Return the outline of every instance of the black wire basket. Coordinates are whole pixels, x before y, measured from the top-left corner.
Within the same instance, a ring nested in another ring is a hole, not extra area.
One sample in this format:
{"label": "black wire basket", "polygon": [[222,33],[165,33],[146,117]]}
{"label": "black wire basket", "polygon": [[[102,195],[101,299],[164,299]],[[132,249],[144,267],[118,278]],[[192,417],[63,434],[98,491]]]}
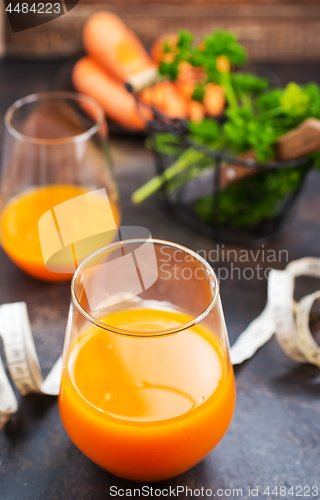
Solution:
{"label": "black wire basket", "polygon": [[[183,183],[181,187],[172,192],[171,181],[165,181],[165,170],[172,165],[177,158],[153,150],[157,174],[164,179],[160,195],[161,206],[176,218],[197,232],[212,239],[216,242],[246,246],[256,246],[269,243],[277,237],[287,219],[302,188],[308,171],[312,166],[311,158],[303,157],[289,161],[270,162],[266,164],[258,163],[252,158],[243,159],[235,158],[197,143],[190,143],[187,138],[187,127],[185,121],[176,119],[170,120],[154,110],[154,119],[148,123],[149,138],[160,132],[169,132],[179,135],[185,148],[192,147],[212,159],[212,168],[206,170],[195,178]],[[276,180],[277,192],[272,188]],[[226,178],[227,173],[231,174],[231,179]],[[282,193],[281,185],[285,188]],[[232,173],[236,178],[232,180]]]}

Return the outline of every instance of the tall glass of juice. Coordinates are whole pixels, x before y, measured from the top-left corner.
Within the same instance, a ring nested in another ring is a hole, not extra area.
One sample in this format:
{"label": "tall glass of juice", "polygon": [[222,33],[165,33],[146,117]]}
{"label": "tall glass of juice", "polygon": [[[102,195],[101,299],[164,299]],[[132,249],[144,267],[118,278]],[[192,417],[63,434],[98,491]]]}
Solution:
{"label": "tall glass of juice", "polygon": [[[106,139],[107,128],[103,111],[95,101],[85,96],[70,92],[45,92],[28,96],[15,102],[6,112],[0,185],[0,235],[2,248],[16,265],[35,278],[51,281],[60,281],[70,279],[80,261],[95,250],[112,242],[116,234],[120,219],[118,191],[111,172]],[[96,213],[100,213],[101,224],[92,224]],[[79,242],[83,240],[87,243],[80,248]]]}
{"label": "tall glass of juice", "polygon": [[157,481],[167,479],[184,472],[202,460],[220,441],[229,427],[235,407],[235,382],[229,355],[229,346],[217,279],[211,267],[200,255],[177,244],[145,238],[119,241],[97,251],[83,261],[74,275],[71,286],[72,296],[63,355],[63,372],[59,402],[60,414],[65,428],[71,439],[82,452],[99,465],[117,476],[136,481]]}

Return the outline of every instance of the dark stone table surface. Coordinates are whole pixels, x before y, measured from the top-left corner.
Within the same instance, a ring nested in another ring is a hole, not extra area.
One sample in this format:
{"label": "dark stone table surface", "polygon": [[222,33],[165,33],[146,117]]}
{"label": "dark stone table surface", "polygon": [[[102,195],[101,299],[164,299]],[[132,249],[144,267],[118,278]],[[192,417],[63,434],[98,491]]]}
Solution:
{"label": "dark stone table surface", "polygon": [[[204,490],[230,489],[220,498],[236,498],[235,488],[242,488],[242,498],[249,498],[249,487],[258,489],[258,498],[269,498],[262,493],[270,486],[270,498],[278,498],[272,491],[275,486],[287,486],[287,494],[281,498],[299,498],[288,493],[289,487],[320,486],[320,371],[315,366],[299,364],[287,358],[273,337],[252,359],[235,369],[238,399],[234,418],[226,437],[204,461],[182,476],[153,486],[159,488],[182,486],[200,490],[200,498],[208,498]],[[119,479],[99,468],[85,457],[68,438],[60,420],[56,398],[32,395],[20,399],[19,410],[0,434],[0,500],[99,500],[111,498],[110,486],[128,489],[127,495],[143,493],[140,485]],[[61,352],[70,297],[69,284],[56,285],[40,283],[22,273],[0,249],[0,303],[23,301],[27,303],[41,365],[45,375]],[[151,155],[143,146],[142,141],[126,138],[112,137],[111,142],[115,171],[122,195],[123,223],[141,225],[150,229],[154,237],[175,241],[195,250],[208,252],[217,248],[213,242],[198,235],[175,221],[159,209],[155,197],[138,207],[131,206],[130,195],[135,188],[152,176],[154,168]],[[287,250],[288,260],[320,255],[320,172],[311,172],[292,216],[279,239],[268,249]],[[266,279],[224,279],[221,272],[221,293],[231,345],[241,332],[263,309],[266,299]],[[8,105],[20,97],[38,91],[52,88],[62,61],[41,62],[1,61],[0,66],[0,121]],[[282,83],[295,79],[301,83],[313,79],[320,82],[320,66],[308,64],[286,65],[269,65],[252,68],[276,71]],[[298,298],[319,288],[318,280],[298,278],[296,292]],[[259,263],[264,269],[270,265],[254,253],[245,263],[234,262],[242,271],[246,267],[254,268]],[[215,269],[231,266],[224,262],[220,251],[220,262],[212,262]],[[287,260],[282,252],[282,259],[272,264],[276,268],[284,268]],[[186,498],[185,493],[180,493],[179,498]]]}

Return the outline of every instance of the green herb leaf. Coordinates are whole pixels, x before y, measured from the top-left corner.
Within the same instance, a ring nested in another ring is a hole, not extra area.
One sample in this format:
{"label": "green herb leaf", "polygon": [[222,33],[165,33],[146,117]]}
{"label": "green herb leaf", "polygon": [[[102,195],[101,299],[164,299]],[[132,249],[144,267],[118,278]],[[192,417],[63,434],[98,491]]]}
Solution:
{"label": "green herb leaf", "polygon": [[205,93],[205,88],[203,84],[200,84],[196,86],[192,95],[192,99],[200,102],[201,103],[203,102],[203,98]]}
{"label": "green herb leaf", "polygon": [[260,94],[266,90],[270,85],[270,81],[266,78],[262,78],[250,73],[244,73],[236,72],[231,75],[231,82],[237,95],[242,95],[248,93],[256,94]]}
{"label": "green herb leaf", "polygon": [[302,87],[292,82],[288,84],[280,98],[280,104],[284,113],[288,114],[289,116],[298,117],[304,116],[308,108],[309,104],[309,96]]}
{"label": "green herb leaf", "polygon": [[220,136],[220,128],[218,122],[212,119],[203,119],[200,123],[189,122],[189,130],[191,134],[195,137],[198,142],[211,143],[217,140]]}
{"label": "green herb leaf", "polygon": [[219,211],[215,212],[213,208],[215,200],[215,195],[211,194],[205,196],[199,199],[195,204],[195,209],[202,221],[208,224],[213,222],[221,224],[225,224],[231,227],[253,227],[263,221],[274,218],[280,213],[282,205],[287,196],[298,189],[303,175],[303,169],[299,168],[283,169],[270,171],[259,175],[250,177],[232,184],[219,193]]}

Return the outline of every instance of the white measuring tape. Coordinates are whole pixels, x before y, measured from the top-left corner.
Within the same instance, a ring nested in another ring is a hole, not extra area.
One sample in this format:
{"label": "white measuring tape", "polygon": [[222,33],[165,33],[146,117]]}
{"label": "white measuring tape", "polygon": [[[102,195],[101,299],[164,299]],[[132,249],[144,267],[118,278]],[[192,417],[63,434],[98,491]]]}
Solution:
{"label": "white measuring tape", "polygon": [[[280,346],[289,357],[300,362],[308,362],[320,367],[320,348],[315,341],[309,329],[309,319],[310,311],[315,300],[320,299],[320,291],[306,296],[298,303],[293,300],[294,284],[295,277],[302,275],[307,275],[320,278],[320,259],[314,258],[306,258],[289,263],[284,271],[274,270],[270,271],[268,279],[268,303],[259,317],[255,319],[239,337],[231,349],[231,360],[233,364],[238,364],[249,358],[275,334]],[[62,361],[60,357],[44,381],[43,379],[32,335],[26,304],[21,302],[0,306],[0,335],[2,339],[9,372],[13,381],[22,396],[32,392],[56,396],[59,392],[62,368]],[[6,373],[0,355],[0,431],[18,408],[18,402]]]}
{"label": "white measuring tape", "polygon": [[[17,388],[22,395],[30,393],[39,393],[56,396],[59,392],[62,368],[62,359],[60,357],[44,381],[36,352],[28,316],[26,304],[22,302],[17,303],[0,305],[0,335],[2,339],[9,372],[14,383]],[[18,409],[18,402],[5,371],[3,363],[0,355],[0,431],[10,418]]]}
{"label": "white measuring tape", "polygon": [[278,342],[283,350],[291,359],[304,363],[308,362],[320,367],[320,348],[313,338],[309,326],[310,312],[314,302],[320,298],[320,290],[304,297],[297,303],[293,300],[295,278],[302,275],[320,278],[320,259],[308,257],[289,263],[285,270],[271,270],[268,277],[268,300],[264,310],[259,317],[255,319],[239,337],[231,349],[231,358],[232,364],[239,364],[250,357],[275,334]]}

